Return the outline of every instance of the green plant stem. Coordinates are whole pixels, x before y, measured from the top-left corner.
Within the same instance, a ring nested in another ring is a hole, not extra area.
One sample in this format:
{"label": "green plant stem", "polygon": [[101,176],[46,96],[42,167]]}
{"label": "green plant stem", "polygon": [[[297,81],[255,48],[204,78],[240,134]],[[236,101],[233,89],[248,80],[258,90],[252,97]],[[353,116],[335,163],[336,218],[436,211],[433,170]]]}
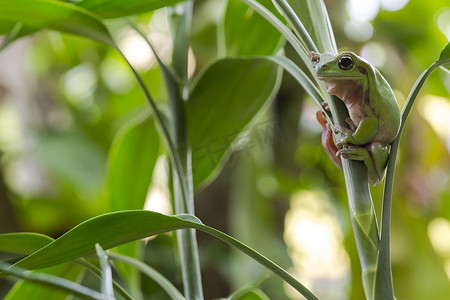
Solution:
{"label": "green plant stem", "polygon": [[[167,127],[163,120],[163,118],[142,79],[123,54],[119,51],[129,66],[151,107],[157,124],[168,148],[168,154],[174,170],[174,180],[173,180],[175,204],[175,211],[178,213],[190,213],[194,214],[193,197],[192,171],[190,165],[190,152],[186,148],[175,144]],[[197,243],[194,230],[181,230],[178,234],[183,278],[184,286],[187,299],[203,299]],[[174,127],[181,129],[186,130],[185,124],[178,123],[179,125]]]}
{"label": "green plant stem", "polygon": [[421,74],[414,85],[410,93],[402,110],[401,117],[401,122],[399,132],[391,147],[389,159],[387,167],[383,198],[381,224],[381,235],[377,266],[373,299],[377,300],[379,299],[394,300],[394,292],[390,254],[390,227],[393,185],[395,171],[395,167],[401,136],[409,114],[421,88],[430,74],[441,65],[448,63],[448,61],[437,61]]}
{"label": "green plant stem", "polygon": [[[362,162],[345,159],[342,159],[342,163],[345,180],[351,221],[360,262],[362,270],[362,278],[366,299],[371,300],[373,290],[379,242],[378,229],[374,207],[370,192],[367,175],[367,169]],[[348,116],[348,112],[344,104],[339,98],[325,94],[328,103],[335,123],[336,124],[347,126],[345,120]],[[320,89],[326,92],[326,88],[323,82],[319,82]]]}
{"label": "green plant stem", "polygon": [[[187,1],[177,5],[172,9],[171,16],[171,23],[172,37],[174,44],[172,62],[178,84],[178,89],[173,80],[170,87],[168,84],[169,92],[169,104],[173,122],[173,129],[174,142],[176,149],[176,157],[179,158],[182,170],[182,178],[179,172],[174,172],[173,179],[174,210],[176,214],[188,214],[195,215],[193,183],[192,172],[192,160],[191,151],[188,139],[186,116],[184,109],[184,100],[187,100],[189,94],[188,77],[188,62],[189,40],[193,9],[193,1]],[[202,283],[196,233],[194,229],[177,230],[177,239],[180,256],[183,281],[184,293],[187,300],[198,300],[203,299]]]}

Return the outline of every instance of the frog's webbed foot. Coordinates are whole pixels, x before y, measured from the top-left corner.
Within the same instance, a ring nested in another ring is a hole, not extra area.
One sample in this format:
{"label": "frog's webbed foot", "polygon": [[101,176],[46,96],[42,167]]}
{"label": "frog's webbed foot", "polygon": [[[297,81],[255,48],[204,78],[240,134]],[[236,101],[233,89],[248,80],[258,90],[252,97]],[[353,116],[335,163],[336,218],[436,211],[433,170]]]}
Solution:
{"label": "frog's webbed foot", "polygon": [[346,144],[339,150],[337,154],[344,158],[359,161],[363,161],[367,169],[369,183],[372,185],[378,185],[383,179],[385,174],[385,170],[389,154],[389,146],[379,142],[375,142],[364,146],[357,146],[350,144]]}
{"label": "frog's webbed foot", "polygon": [[354,131],[341,125],[337,124],[335,124],[333,129],[336,134],[340,134],[341,135],[339,140],[336,142],[336,146],[340,149],[342,148],[344,144],[355,144],[355,142],[353,138],[353,135]]}

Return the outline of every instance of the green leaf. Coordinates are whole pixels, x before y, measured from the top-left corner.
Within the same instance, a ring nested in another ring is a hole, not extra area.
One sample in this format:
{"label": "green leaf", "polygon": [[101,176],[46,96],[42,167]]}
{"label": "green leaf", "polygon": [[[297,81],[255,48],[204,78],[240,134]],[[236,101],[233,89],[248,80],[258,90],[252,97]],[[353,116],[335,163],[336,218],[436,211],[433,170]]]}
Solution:
{"label": "green leaf", "polygon": [[[225,14],[223,26],[223,33],[225,49],[221,49],[229,56],[271,55],[278,51],[282,45],[282,36],[275,27],[260,15],[252,10],[244,3],[238,0],[232,0],[228,2]],[[270,0],[258,0],[263,6],[272,8],[272,13],[276,12]]]}
{"label": "green leaf", "polygon": [[116,47],[108,31],[100,18],[94,14],[84,9],[77,6],[60,1],[44,0],[17,0],[13,1],[5,0],[0,0],[0,20],[8,22],[18,22],[30,27],[37,29],[49,29],[83,36],[108,45]]}
{"label": "green leaf", "polygon": [[145,115],[139,115],[124,126],[119,132],[114,140],[109,153],[108,160],[108,177],[106,193],[108,199],[111,205],[112,210],[137,209],[143,208],[146,198],[149,186],[151,182],[154,168],[159,152],[159,136],[153,119]]}
{"label": "green leaf", "polygon": [[444,48],[441,52],[438,60],[440,61],[448,59],[450,59],[450,41]]}
{"label": "green leaf", "polygon": [[246,254],[269,269],[296,289],[308,299],[319,299],[283,269],[256,251],[237,240],[219,231],[204,225],[195,216],[186,215],[169,216],[150,211],[140,210],[131,210],[105,214],[85,221],[45,247],[18,262],[15,266],[32,269],[42,268],[58,264],[83,256],[95,254],[95,243],[99,244],[106,249],[138,239],[165,232],[181,229],[191,228],[201,230],[225,242]]}
{"label": "green leaf", "polygon": [[205,184],[207,180],[212,180],[222,165],[231,145],[257,114],[267,107],[274,97],[280,83],[280,69],[273,63],[263,58],[237,58],[233,59],[228,58],[217,61],[208,67],[199,77],[186,104],[186,112],[188,127],[188,133],[192,150],[194,186],[198,187],[201,184]]}
{"label": "green leaf", "polygon": [[129,0],[125,1],[121,0],[81,0],[77,5],[93,12],[104,18],[111,18],[122,17],[132,15],[140,14],[155,10],[164,7],[173,5],[184,0]]}
{"label": "green leaf", "polygon": [[439,58],[437,62],[440,66],[441,64],[441,68],[446,68],[443,70],[447,70],[447,72],[450,72],[450,41],[444,48],[441,52]]}
{"label": "green leaf", "polygon": [[25,232],[20,233],[14,233],[0,234],[0,251],[27,255],[45,246],[54,240],[46,235],[41,234]]}
{"label": "green leaf", "polygon": [[329,52],[337,53],[337,48],[336,43],[331,25],[326,8],[324,4],[323,0],[286,0],[305,27],[307,31],[315,43],[320,53]]}

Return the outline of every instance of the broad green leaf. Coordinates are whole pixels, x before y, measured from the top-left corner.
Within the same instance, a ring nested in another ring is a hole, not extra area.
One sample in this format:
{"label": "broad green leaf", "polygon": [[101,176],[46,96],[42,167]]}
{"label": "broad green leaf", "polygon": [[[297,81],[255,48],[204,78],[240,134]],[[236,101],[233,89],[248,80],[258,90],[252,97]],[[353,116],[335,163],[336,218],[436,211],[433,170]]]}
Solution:
{"label": "broad green leaf", "polygon": [[95,291],[76,283],[83,269],[81,266],[71,263],[67,263],[42,270],[39,272],[31,272],[13,266],[12,269],[4,270],[4,265],[0,265],[0,270],[4,271],[9,274],[17,277],[27,279],[18,282],[6,296],[4,299],[11,300],[23,299],[32,300],[39,300],[43,299],[50,300],[57,300],[64,299],[70,295],[74,294],[85,297],[91,297],[95,299],[100,299],[101,294]]}
{"label": "broad green leaf", "polygon": [[188,127],[188,133],[192,150],[192,163],[194,186],[198,186],[208,180],[212,180],[219,170],[229,152],[232,144],[250,122],[270,103],[279,87],[281,77],[279,68],[273,63],[263,58],[237,58],[233,59],[228,58],[217,61],[208,67],[199,77],[186,104],[186,112]]}
{"label": "broad green leaf", "polygon": [[114,43],[108,31],[100,18],[94,14],[84,9],[77,6],[60,1],[44,0],[0,0],[0,21],[13,22],[18,22],[30,27],[37,29],[49,29],[83,36],[108,45],[115,47]]}
{"label": "broad green leaf", "polygon": [[[240,0],[229,0],[227,6],[223,25],[224,49],[227,56],[242,56],[265,55],[273,55],[283,44],[282,36],[274,26]],[[258,2],[267,8],[272,8],[271,11],[274,14],[275,10],[270,0],[259,0]]]}
{"label": "broad green leaf", "polygon": [[21,254],[27,255],[45,246],[54,240],[46,235],[41,234],[25,232],[15,233],[0,234],[0,251]]}
{"label": "broad green leaf", "polygon": [[184,0],[129,0],[125,1],[121,0],[81,0],[77,5],[93,12],[105,18],[109,18],[122,17],[131,15],[140,14],[158,9],[164,7],[173,5]]}
{"label": "broad green leaf", "polygon": [[17,265],[24,268],[33,269],[44,268],[80,257],[95,254],[95,244],[99,243],[105,250],[128,242],[164,232],[179,229],[187,226],[190,222],[177,217],[170,217],[152,212],[141,210],[134,210],[132,211],[126,211],[109,213],[88,220],[80,224],[53,242],[23,259]]}
{"label": "broad green leaf", "polygon": [[80,224],[50,244],[18,262],[15,266],[31,269],[42,268],[62,263],[83,256],[95,254],[95,243],[99,244],[106,249],[135,240],[154,235],[179,229],[186,229],[191,228],[203,231],[225,242],[246,254],[269,269],[292,286],[308,299],[319,299],[283,269],[267,258],[241,242],[215,229],[204,225],[193,215],[183,215],[169,216],[150,211],[140,210],[132,210],[110,213],[92,218]]}
{"label": "broad green leaf", "polygon": [[108,180],[107,184],[106,195],[111,205],[112,210],[137,209],[143,208],[157,158],[159,151],[159,135],[154,123],[154,120],[146,115],[141,115],[128,123],[120,130],[111,147],[108,159]]}
{"label": "broad green leaf", "polygon": [[332,52],[337,53],[337,48],[333,32],[326,8],[323,0],[286,0],[292,8],[295,13],[299,18],[305,27],[307,31],[315,43],[320,53],[327,52]]}

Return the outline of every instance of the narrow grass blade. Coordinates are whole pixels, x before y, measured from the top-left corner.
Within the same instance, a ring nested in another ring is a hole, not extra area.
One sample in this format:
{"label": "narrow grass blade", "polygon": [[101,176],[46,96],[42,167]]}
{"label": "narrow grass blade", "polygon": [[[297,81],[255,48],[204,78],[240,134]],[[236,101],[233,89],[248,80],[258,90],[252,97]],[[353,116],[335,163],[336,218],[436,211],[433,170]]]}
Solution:
{"label": "narrow grass blade", "polygon": [[33,282],[45,285],[58,289],[70,292],[84,299],[90,299],[109,300],[100,293],[96,291],[83,286],[74,282],[58,277],[47,274],[32,272],[25,270],[21,268],[0,263],[0,271],[6,274],[11,275],[15,277],[22,278]]}
{"label": "narrow grass blade", "polygon": [[296,33],[303,43],[304,47],[308,50],[308,54],[310,51],[319,52],[315,44],[310,35],[299,18],[299,17],[288,3],[286,0],[273,0],[273,1],[291,25]]}
{"label": "narrow grass blade", "polygon": [[286,0],[292,8],[295,13],[303,23],[307,31],[316,45],[320,53],[329,52],[337,53],[336,42],[327,11],[323,0]]}
{"label": "narrow grass blade", "polygon": [[[94,275],[98,278],[101,279],[102,273],[101,269],[84,259],[80,258],[79,259],[75,259],[75,261],[74,262],[84,267]],[[114,290],[124,298],[122,299],[129,300],[134,300],[134,298],[120,285],[114,280],[112,282]]]}
{"label": "narrow grass blade", "polygon": [[109,258],[116,261],[120,261],[134,267],[150,278],[154,280],[167,294],[171,299],[176,300],[186,300],[183,296],[169,280],[160,273],[154,269],[140,261],[130,257],[110,252],[108,255]]}
{"label": "narrow grass blade", "polygon": [[245,3],[252,8],[274,26],[287,40],[292,46],[299,56],[304,61],[305,65],[310,65],[309,52],[308,50],[284,23],[282,22],[273,14],[270,11],[255,0],[240,0]]}
{"label": "narrow grass blade", "polygon": [[294,78],[304,89],[313,100],[321,111],[324,113],[330,126],[333,126],[333,123],[329,113],[323,108],[322,104],[326,101],[322,93],[305,72],[302,71],[300,67],[296,65],[293,61],[284,56],[269,56],[265,58],[276,63],[286,71],[291,74]]}
{"label": "narrow grass blade", "polygon": [[95,244],[95,248],[99,259],[99,263],[101,271],[101,290],[106,299],[113,300],[115,299],[113,288],[112,272],[111,267],[108,261],[108,257],[101,246],[99,244]]}

